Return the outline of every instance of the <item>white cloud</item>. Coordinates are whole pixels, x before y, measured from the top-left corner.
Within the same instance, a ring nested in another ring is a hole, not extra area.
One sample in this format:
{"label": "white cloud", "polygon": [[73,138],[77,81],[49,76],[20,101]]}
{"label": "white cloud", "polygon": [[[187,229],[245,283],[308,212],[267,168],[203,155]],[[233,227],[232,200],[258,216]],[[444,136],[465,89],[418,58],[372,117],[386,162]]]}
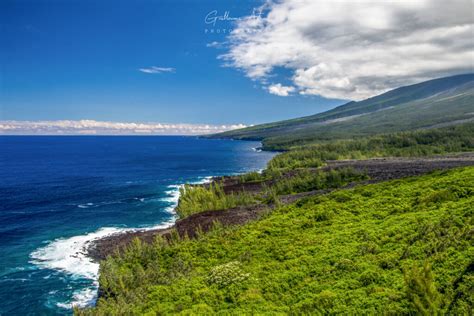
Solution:
{"label": "white cloud", "polygon": [[7,135],[199,135],[222,132],[233,129],[243,128],[247,126],[242,124],[220,125],[196,124],[188,124],[142,123],[120,122],[101,121],[89,120],[59,120],[57,121],[0,121],[0,134]]}
{"label": "white cloud", "polygon": [[295,88],[291,86],[284,86],[279,83],[277,84],[273,84],[267,87],[268,92],[275,95],[282,96],[289,96],[290,93],[295,91]]}
{"label": "white cloud", "polygon": [[267,1],[262,8],[265,13],[261,19],[249,18],[238,21],[228,40],[229,51],[218,57],[225,61],[225,65],[242,69],[249,78],[263,82],[279,74],[277,68],[285,68],[291,71],[293,84],[301,94],[321,95],[325,97],[357,100],[378,94],[396,87],[447,75],[470,72],[474,71],[474,21],[472,13],[474,8],[472,0],[441,1],[437,0],[384,1],[374,0],[359,1],[349,0],[282,0],[278,1]]}
{"label": "white cloud", "polygon": [[144,73],[152,74],[169,73],[173,73],[177,70],[175,68],[169,67],[161,67],[153,66],[148,68],[143,68],[137,69],[140,71]]}
{"label": "white cloud", "polygon": [[208,43],[207,42],[206,47],[217,48],[223,48],[223,43],[221,42],[214,41],[210,43]]}

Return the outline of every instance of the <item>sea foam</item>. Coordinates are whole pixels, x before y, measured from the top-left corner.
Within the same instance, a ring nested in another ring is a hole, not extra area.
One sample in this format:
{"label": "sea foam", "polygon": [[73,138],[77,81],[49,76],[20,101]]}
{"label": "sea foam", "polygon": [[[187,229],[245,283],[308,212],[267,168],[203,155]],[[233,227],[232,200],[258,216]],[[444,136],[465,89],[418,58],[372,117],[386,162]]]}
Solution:
{"label": "sea foam", "polygon": [[91,233],[67,238],[60,238],[53,241],[44,247],[37,249],[31,254],[32,262],[38,266],[44,268],[60,270],[69,273],[73,275],[90,279],[96,279],[98,275],[98,269],[99,265],[86,256],[85,248],[91,241],[102,238],[109,235],[125,231],[126,229],[106,227]]}
{"label": "sea foam", "polygon": [[[167,196],[166,197],[159,199],[164,202],[170,203],[170,205],[166,207],[165,206],[165,211],[171,214],[176,214],[175,209],[178,204],[179,199],[180,195],[180,188],[184,187],[183,183],[178,185],[170,185],[166,188],[170,189],[166,191],[165,192]],[[212,180],[213,176],[206,176],[208,177],[203,177],[193,182],[189,182],[189,184],[203,184],[208,183]]]}
{"label": "sea foam", "polygon": [[62,308],[71,308],[75,306],[82,307],[93,305],[97,297],[99,269],[99,264],[93,261],[87,254],[86,250],[90,242],[115,234],[131,231],[161,229],[169,227],[174,224],[174,219],[153,226],[141,228],[125,228],[105,227],[93,232],[87,234],[65,238],[60,238],[53,241],[47,245],[34,251],[31,255],[31,262],[41,268],[59,270],[75,278],[83,278],[93,280],[92,286],[84,289],[79,290],[73,293],[72,301],[66,302],[61,302],[56,305]]}
{"label": "sea foam", "polygon": [[[99,271],[99,264],[93,261],[87,254],[87,248],[90,243],[96,240],[115,234],[140,230],[163,229],[173,225],[176,219],[175,216],[168,221],[156,225],[140,228],[128,228],[106,227],[101,228],[93,232],[67,238],[59,238],[38,249],[31,253],[31,262],[41,268],[59,270],[73,277],[89,279],[93,281],[92,286],[74,292],[71,301],[56,303],[58,307],[69,309],[75,306],[82,307],[93,305],[97,298],[98,281]],[[178,203],[180,192],[179,190],[182,185],[169,185],[166,192],[167,196],[161,200],[171,204],[163,209],[171,214],[175,214],[174,210]],[[212,177],[205,177],[191,184],[202,184],[210,181]]]}
{"label": "sea foam", "polygon": [[81,290],[75,291],[70,302],[63,302],[57,303],[57,306],[63,308],[72,308],[73,306],[84,307],[94,304],[97,296],[99,264],[94,262],[90,258],[86,256],[86,247],[91,241],[99,239],[109,235],[125,231],[127,229],[120,228],[106,227],[91,233],[67,238],[60,238],[53,241],[47,245],[34,251],[31,255],[31,262],[41,268],[58,270],[70,275],[75,278],[83,278],[93,280],[92,286]]}

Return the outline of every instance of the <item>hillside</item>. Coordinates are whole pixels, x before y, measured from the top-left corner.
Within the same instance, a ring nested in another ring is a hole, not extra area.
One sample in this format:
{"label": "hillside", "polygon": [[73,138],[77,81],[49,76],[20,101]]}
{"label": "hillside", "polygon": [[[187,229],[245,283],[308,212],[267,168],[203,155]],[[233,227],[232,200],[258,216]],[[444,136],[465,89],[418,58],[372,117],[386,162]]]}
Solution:
{"label": "hillside", "polygon": [[[91,257],[102,261],[100,271],[100,298],[94,308],[74,311],[79,315],[210,314],[378,314],[388,310],[395,314],[469,314],[474,305],[472,298],[472,251],[473,155],[466,152],[474,151],[473,132],[474,122],[454,126],[407,132],[401,132],[319,144],[293,149],[275,156],[263,172],[216,179],[210,185],[184,186],[176,212],[181,216],[173,228],[113,235],[93,243],[87,251]],[[362,160],[346,160],[390,156],[413,158],[381,158]]]}
{"label": "hillside", "polygon": [[473,308],[472,207],[474,200],[474,140],[473,75],[446,78],[399,89],[365,101],[350,103],[322,114],[233,132],[215,136],[249,139],[253,137],[262,139],[267,147],[288,150],[273,157],[264,171],[213,179],[210,184],[182,186],[176,212],[179,218],[173,227],[162,230],[141,231],[115,235],[93,242],[86,251],[90,257],[100,261],[100,297],[95,307],[75,310],[76,315],[144,315],[167,314],[200,315],[227,314],[378,314],[469,315]]}
{"label": "hillside", "polygon": [[181,314],[186,315],[237,314],[382,314],[388,311],[394,314],[439,314],[468,315],[472,306],[472,257],[472,184],[474,168],[470,167],[418,177],[337,191],[327,195],[314,196],[275,210],[260,220],[232,229],[218,227],[196,239],[174,239],[169,243],[159,238],[151,245],[136,242],[120,257],[109,257],[101,266],[100,282],[103,295],[94,310],[76,311],[80,314],[105,315],[125,314],[130,315]]}
{"label": "hillside", "polygon": [[432,80],[409,86],[398,88],[372,98],[357,102],[350,102],[325,112],[306,117],[278,122],[260,125],[213,135],[210,137],[225,138],[263,140],[264,146],[269,149],[287,149],[292,146],[317,141],[339,139],[384,133],[445,126],[474,120],[474,74],[467,74]]}

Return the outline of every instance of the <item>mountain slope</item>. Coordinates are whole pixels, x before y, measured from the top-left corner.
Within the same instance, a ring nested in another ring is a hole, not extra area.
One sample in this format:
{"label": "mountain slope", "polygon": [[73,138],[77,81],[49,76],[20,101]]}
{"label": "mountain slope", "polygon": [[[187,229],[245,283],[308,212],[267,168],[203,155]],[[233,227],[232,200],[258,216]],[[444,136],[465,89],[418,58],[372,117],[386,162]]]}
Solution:
{"label": "mountain slope", "polygon": [[317,141],[371,135],[381,133],[427,128],[454,124],[474,120],[474,73],[432,80],[409,86],[398,88],[377,96],[358,102],[350,102],[325,112],[301,118],[260,125],[213,135],[212,137],[262,140],[267,148],[281,149],[311,141]]}

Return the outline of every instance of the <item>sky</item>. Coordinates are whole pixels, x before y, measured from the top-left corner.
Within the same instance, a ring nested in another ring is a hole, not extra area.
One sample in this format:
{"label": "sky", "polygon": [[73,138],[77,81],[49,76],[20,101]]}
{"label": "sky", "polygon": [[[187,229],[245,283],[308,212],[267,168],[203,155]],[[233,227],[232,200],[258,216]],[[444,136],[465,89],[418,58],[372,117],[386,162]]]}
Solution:
{"label": "sky", "polygon": [[0,133],[5,134],[150,134],[201,134],[318,113],[352,100],[360,100],[400,86],[438,77],[473,71],[473,2],[469,0],[360,1],[296,0],[265,1],[231,0],[150,0],[132,1],[52,0],[5,0],[0,2],[1,39],[0,62]]}

